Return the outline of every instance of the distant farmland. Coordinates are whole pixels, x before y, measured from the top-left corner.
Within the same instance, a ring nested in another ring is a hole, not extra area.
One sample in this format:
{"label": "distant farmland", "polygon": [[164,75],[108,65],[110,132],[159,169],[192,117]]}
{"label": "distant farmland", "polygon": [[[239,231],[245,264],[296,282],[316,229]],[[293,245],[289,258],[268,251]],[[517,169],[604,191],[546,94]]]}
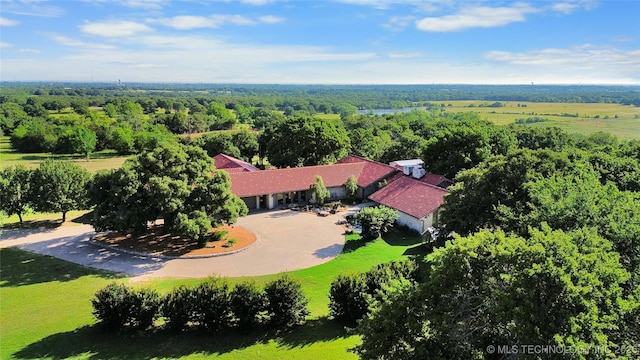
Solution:
{"label": "distant farmland", "polygon": [[432,102],[448,113],[468,112],[470,111],[479,113],[484,118],[498,125],[512,124],[521,119],[525,121],[529,119],[542,119],[548,121],[534,122],[526,126],[556,126],[570,132],[585,134],[589,134],[600,131],[611,133],[622,139],[640,139],[640,108],[634,106],[605,103],[544,103],[505,101],[501,102],[502,107],[490,107],[495,102],[481,101],[447,101],[442,103]]}

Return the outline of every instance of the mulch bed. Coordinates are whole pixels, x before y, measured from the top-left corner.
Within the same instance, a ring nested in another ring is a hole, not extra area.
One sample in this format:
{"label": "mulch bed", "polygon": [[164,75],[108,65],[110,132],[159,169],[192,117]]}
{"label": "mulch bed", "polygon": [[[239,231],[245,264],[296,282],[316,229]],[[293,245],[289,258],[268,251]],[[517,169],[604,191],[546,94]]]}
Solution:
{"label": "mulch bed", "polygon": [[[179,236],[168,234],[164,231],[163,225],[150,226],[146,234],[136,237],[129,234],[125,235],[114,232],[95,236],[94,240],[102,242],[115,247],[158,255],[175,256],[211,255],[236,251],[251,245],[256,241],[256,237],[254,233],[242,227],[236,226],[222,226],[211,230],[211,232],[222,230],[229,231],[223,240],[209,242],[206,248],[201,248],[193,241]],[[238,241],[228,248],[223,246],[228,240],[233,238]]]}

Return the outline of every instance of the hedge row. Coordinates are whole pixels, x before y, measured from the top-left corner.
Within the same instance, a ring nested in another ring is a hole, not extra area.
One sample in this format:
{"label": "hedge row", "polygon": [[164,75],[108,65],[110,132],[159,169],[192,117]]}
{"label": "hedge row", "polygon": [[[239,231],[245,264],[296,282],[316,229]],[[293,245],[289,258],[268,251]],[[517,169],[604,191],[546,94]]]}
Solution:
{"label": "hedge row", "polygon": [[336,320],[348,325],[354,325],[369,313],[370,308],[385,297],[387,292],[392,290],[394,286],[404,281],[415,282],[419,281],[419,274],[416,262],[411,260],[402,260],[378,265],[366,272],[348,275],[340,275],[332,282],[329,297],[330,302],[329,307],[330,313]]}
{"label": "hedge row", "polygon": [[307,306],[308,301],[302,293],[300,283],[285,275],[268,283],[261,290],[253,281],[240,283],[231,288],[227,282],[219,278],[209,278],[194,287],[179,286],[163,297],[151,289],[131,289],[122,284],[113,283],[98,291],[92,300],[93,314],[103,326],[112,330],[120,330],[126,328],[147,329],[153,326],[156,320],[163,316],[167,328],[178,331],[190,327],[199,327],[215,332],[234,327],[248,328],[259,325],[273,324],[278,327],[294,326],[303,322],[309,313]]}

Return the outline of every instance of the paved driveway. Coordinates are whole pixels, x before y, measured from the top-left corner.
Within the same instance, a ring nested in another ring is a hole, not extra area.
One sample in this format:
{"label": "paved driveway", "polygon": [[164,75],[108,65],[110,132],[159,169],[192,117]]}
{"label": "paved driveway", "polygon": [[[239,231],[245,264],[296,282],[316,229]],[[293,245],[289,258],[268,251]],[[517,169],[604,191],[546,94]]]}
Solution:
{"label": "paved driveway", "polygon": [[257,236],[257,243],[246,250],[230,255],[198,259],[179,259],[165,260],[129,255],[93,246],[88,242],[94,230],[88,225],[74,226],[62,226],[53,230],[5,230],[0,237],[0,247],[16,246],[29,251],[49,255],[86,266],[107,270],[132,276],[134,281],[147,278],[168,277],[198,278],[213,275],[234,277],[271,274],[305,268],[317,265],[331,260],[340,254],[344,245],[343,227],[335,223],[344,217],[344,213],[321,217],[308,213],[302,213],[285,210],[276,210],[251,214],[238,220],[238,224],[254,232]]}

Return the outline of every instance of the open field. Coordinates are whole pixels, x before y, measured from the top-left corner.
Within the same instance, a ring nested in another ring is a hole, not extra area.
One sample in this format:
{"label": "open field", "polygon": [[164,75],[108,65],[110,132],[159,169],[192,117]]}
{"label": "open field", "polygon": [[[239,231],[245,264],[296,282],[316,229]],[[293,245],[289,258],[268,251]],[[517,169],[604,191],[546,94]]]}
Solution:
{"label": "open field", "polygon": [[67,161],[73,162],[86,169],[90,172],[94,172],[105,169],[111,169],[120,167],[128,157],[124,156],[118,156],[113,150],[107,150],[98,152],[91,154],[91,158],[88,162],[85,157],[80,155],[57,154],[47,153],[18,153],[11,148],[9,137],[3,135],[0,139],[0,168],[21,164],[30,168],[34,168],[47,159]]}
{"label": "open field", "polygon": [[[132,331],[120,334],[106,333],[96,326],[91,314],[90,300],[96,291],[114,280],[128,282],[127,278],[118,278],[111,274],[84,268],[64,261],[15,249],[0,249],[1,262],[0,301],[2,308],[0,315],[0,359],[65,358],[96,359],[115,358],[173,358],[196,359],[212,357],[223,359],[356,359],[355,355],[346,351],[358,343],[358,337],[347,334],[341,325],[328,320],[328,293],[331,281],[339,274],[347,272],[364,271],[377,264],[405,257],[410,254],[421,254],[425,251],[419,245],[419,239],[402,233],[394,233],[385,240],[364,243],[351,238],[339,258],[312,268],[291,272],[291,276],[301,281],[305,293],[310,302],[311,316],[305,325],[290,331],[280,332],[264,329],[246,333],[234,331],[215,335],[202,332],[170,333],[163,330],[141,333]],[[160,279],[143,283],[165,293],[180,284],[193,285],[201,280]],[[270,275],[251,278],[262,284],[278,275]],[[229,279],[234,283],[248,278]]]}
{"label": "open field", "polygon": [[439,105],[445,104],[444,111],[451,113],[467,112],[471,111],[479,113],[481,117],[499,125],[513,124],[517,119],[525,119],[533,117],[548,119],[549,121],[536,123],[532,126],[556,126],[568,132],[584,134],[589,134],[601,131],[610,133],[622,139],[640,139],[640,107],[602,103],[546,103],[502,101],[503,107],[488,107],[493,101],[447,101],[442,103],[432,102]]}

